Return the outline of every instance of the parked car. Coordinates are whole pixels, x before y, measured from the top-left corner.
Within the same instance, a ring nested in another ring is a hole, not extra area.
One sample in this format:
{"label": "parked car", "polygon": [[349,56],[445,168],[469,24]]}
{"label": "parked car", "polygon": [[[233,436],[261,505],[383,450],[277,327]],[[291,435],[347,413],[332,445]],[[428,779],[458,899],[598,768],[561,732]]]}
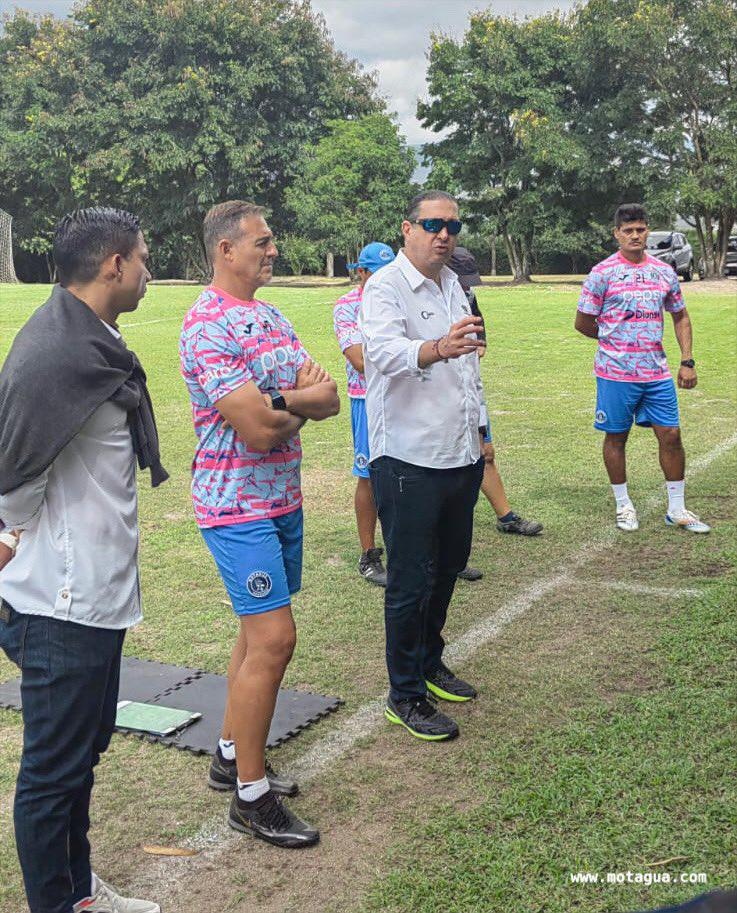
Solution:
{"label": "parked car", "polygon": [[737,235],[732,235],[729,238],[724,271],[726,276],[737,276]]}
{"label": "parked car", "polygon": [[647,245],[648,253],[653,256],[672,266],[678,275],[682,277],[684,281],[692,281],[694,273],[694,252],[686,237],[682,233],[673,231],[654,231],[649,234]]}

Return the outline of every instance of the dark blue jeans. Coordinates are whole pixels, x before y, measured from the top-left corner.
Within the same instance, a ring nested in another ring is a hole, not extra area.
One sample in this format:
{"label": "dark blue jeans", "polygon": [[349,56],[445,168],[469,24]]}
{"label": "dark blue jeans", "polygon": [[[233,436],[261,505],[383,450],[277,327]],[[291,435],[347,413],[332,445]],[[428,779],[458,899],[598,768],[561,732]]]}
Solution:
{"label": "dark blue jeans", "polygon": [[425,676],[441,665],[444,646],[442,632],[458,574],[466,565],[471,549],[474,510],[484,471],[483,459],[472,465],[454,469],[429,469],[388,457],[379,457],[370,464],[371,483],[387,552],[388,579],[385,596],[386,657],[390,683],[390,696],[394,701],[422,697],[426,694]]}
{"label": "dark blue jeans", "polygon": [[4,602],[0,607],[0,647],[21,668],[24,740],[14,808],[16,844],[31,913],[72,913],[73,904],[90,893],[89,807],[95,766],[108,746],[114,728],[119,684],[121,654],[125,631],[95,628],[48,617],[20,614]]}

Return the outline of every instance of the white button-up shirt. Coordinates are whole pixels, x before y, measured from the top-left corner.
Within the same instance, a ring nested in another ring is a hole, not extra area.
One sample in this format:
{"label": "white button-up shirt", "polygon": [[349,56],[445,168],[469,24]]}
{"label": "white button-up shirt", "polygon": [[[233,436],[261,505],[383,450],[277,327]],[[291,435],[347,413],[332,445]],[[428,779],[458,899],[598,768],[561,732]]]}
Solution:
{"label": "white button-up shirt", "polygon": [[479,428],[488,421],[476,353],[436,363],[424,369],[418,366],[419,351],[424,342],[446,335],[452,325],[470,314],[470,307],[455,273],[445,266],[440,273],[440,286],[417,270],[401,250],[395,260],[372,275],[365,286],[360,314],[360,328],[363,336],[366,383],[366,406],[371,460],[387,455],[419,466],[434,468],[454,468],[472,464],[480,458]]}
{"label": "white button-up shirt", "polygon": [[0,573],[0,596],[22,614],[43,615],[99,628],[122,629],[141,621],[141,602],[137,559],[138,549],[136,462],[125,409],[109,401],[102,404],[43,474],[0,497],[0,520],[9,529],[23,529],[16,554]]}

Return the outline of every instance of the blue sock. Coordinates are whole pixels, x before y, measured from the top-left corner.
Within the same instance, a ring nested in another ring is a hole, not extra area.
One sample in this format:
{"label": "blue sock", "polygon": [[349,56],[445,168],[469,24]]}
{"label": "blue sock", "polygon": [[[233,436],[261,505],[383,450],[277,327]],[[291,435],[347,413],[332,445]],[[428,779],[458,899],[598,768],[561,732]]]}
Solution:
{"label": "blue sock", "polygon": [[511,510],[504,516],[498,518],[500,523],[508,523],[518,519],[517,515]]}

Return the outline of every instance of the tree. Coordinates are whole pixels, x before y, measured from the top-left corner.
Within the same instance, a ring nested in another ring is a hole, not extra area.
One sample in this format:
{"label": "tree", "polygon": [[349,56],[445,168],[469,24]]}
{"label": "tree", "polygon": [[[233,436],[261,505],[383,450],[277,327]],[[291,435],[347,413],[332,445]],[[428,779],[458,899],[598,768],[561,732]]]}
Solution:
{"label": "tree", "polygon": [[288,266],[293,275],[301,275],[305,272],[318,273],[321,265],[320,252],[318,245],[308,239],[298,235],[287,234],[278,238],[278,246],[280,257]]}
{"label": "tree", "polygon": [[74,206],[102,203],[125,206],[141,216],[149,237],[156,270],[162,273],[203,273],[205,260],[200,237],[202,218],[211,204],[231,197],[249,198],[269,207],[276,231],[285,228],[284,191],[296,177],[298,154],[306,143],[318,142],[331,118],[359,116],[380,108],[372,79],[333,47],[324,23],[303,0],[91,0],[76,7],[71,23],[46,18],[36,22],[20,12],[8,22],[0,53],[0,196],[14,215],[23,244],[48,243],[50,228],[62,212]]}
{"label": "tree", "polygon": [[392,242],[398,238],[402,212],[412,193],[411,177],[415,166],[415,159],[391,118],[382,113],[375,113],[353,120],[334,120],[329,123],[329,133],[315,145],[306,145],[300,163],[301,175],[287,192],[287,203],[293,212],[298,230],[319,244],[324,252],[339,252],[354,260],[363,245],[373,240]]}

